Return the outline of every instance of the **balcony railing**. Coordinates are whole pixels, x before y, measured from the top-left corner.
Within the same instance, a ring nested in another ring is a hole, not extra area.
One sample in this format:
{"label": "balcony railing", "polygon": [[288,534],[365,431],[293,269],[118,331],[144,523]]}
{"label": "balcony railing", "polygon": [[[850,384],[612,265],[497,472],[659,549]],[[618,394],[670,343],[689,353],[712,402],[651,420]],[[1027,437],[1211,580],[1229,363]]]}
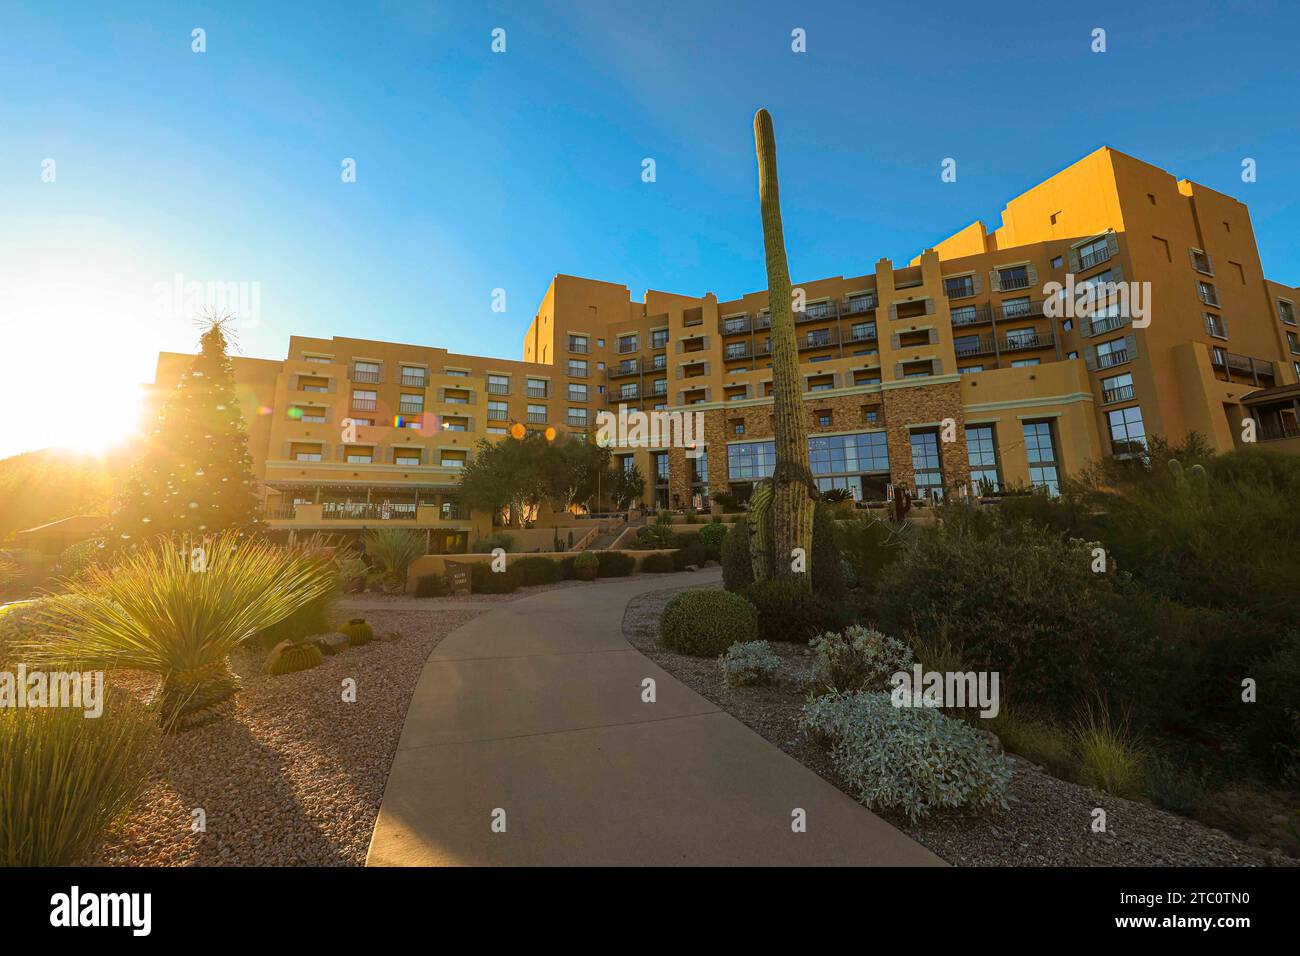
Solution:
{"label": "balcony railing", "polygon": [[585,417],[566,417],[566,425],[573,427],[586,427],[588,424],[588,419]]}
{"label": "balcony railing", "polygon": [[618,354],[627,354],[637,352],[639,348],[639,344],[637,340],[633,339],[628,341],[620,341],[617,350]]}
{"label": "balcony railing", "polygon": [[855,315],[874,311],[877,307],[877,300],[874,295],[868,297],[852,298],[846,299],[842,306],[842,315]]}
{"label": "balcony railing", "polygon": [[399,412],[403,414],[421,414],[425,411],[422,403],[417,404],[409,403],[399,403]]}
{"label": "balcony railing", "polygon": [[428,380],[426,376],[420,375],[415,375],[403,374],[400,380],[401,386],[423,388],[427,386]]}
{"label": "balcony railing", "polygon": [[612,394],[612,398],[621,401],[632,399],[636,399],[640,397],[639,389],[634,388],[630,389],[621,389],[616,393]]}
{"label": "balcony railing", "polygon": [[660,337],[651,339],[650,348],[652,350],[661,350],[666,348],[668,340],[667,337]]}
{"label": "balcony railing", "polygon": [[878,340],[878,331],[874,328],[859,330],[850,330],[850,332],[844,339],[845,342],[853,343]]}
{"label": "balcony railing", "polygon": [[510,385],[505,383],[498,383],[488,382],[486,386],[486,390],[488,394],[499,395],[510,395]]}
{"label": "balcony railing", "polygon": [[963,327],[990,323],[992,319],[991,307],[984,305],[975,307],[973,311],[965,310],[960,313],[951,315],[951,326],[956,327]]}
{"label": "balcony railing", "polygon": [[1106,368],[1125,363],[1129,360],[1129,355],[1126,349],[1119,349],[1106,353],[1097,355],[1096,359],[1096,363],[1099,368]]}
{"label": "balcony railing", "polygon": [[1273,441],[1294,438],[1300,438],[1300,423],[1292,422],[1282,422],[1280,423],[1268,423],[1260,424],[1257,430],[1258,439],[1265,441]]}
{"label": "balcony railing", "polygon": [[585,378],[589,377],[589,369],[582,369],[569,366],[567,369],[567,375],[570,377]]}
{"label": "balcony railing", "polygon": [[969,357],[988,354],[993,354],[994,350],[992,337],[985,336],[974,341],[954,342],[954,353],[956,357]]}
{"label": "balcony railing", "polygon": [[752,355],[752,350],[749,343],[744,343],[740,348],[727,347],[724,351],[724,359],[730,361],[750,358]]}
{"label": "balcony railing", "polygon": [[369,371],[353,369],[350,377],[352,381],[364,383],[379,383],[381,380],[381,373],[377,371]]}
{"label": "balcony railing", "polygon": [[581,354],[590,354],[590,347],[586,344],[570,341],[568,344],[568,351],[572,353]]}
{"label": "balcony railing", "polygon": [[968,280],[961,283],[956,282],[952,283],[945,282],[944,286],[945,290],[945,296],[950,299],[970,297],[976,295],[973,281]]}
{"label": "balcony railing", "polygon": [[530,398],[548,398],[548,389],[544,387],[529,386],[526,390],[526,396]]}
{"label": "balcony railing", "polygon": [[293,519],[296,514],[296,506],[293,504],[280,505],[264,509],[264,517],[268,519],[276,519],[280,520]]}
{"label": "balcony railing", "polygon": [[798,338],[798,347],[800,351],[830,346],[838,344],[839,340],[838,334],[833,330],[828,330],[821,332],[808,334]]}
{"label": "balcony railing", "polygon": [[719,319],[719,332],[724,335],[729,334],[736,334],[748,332],[752,329],[752,321],[749,316]]}
{"label": "balcony railing", "polygon": [[641,363],[637,360],[625,360],[608,367],[606,377],[609,379],[632,376],[640,374],[641,368]]}
{"label": "balcony railing", "polygon": [[650,392],[650,394],[657,396],[667,394],[667,381],[659,381],[654,384]]}
{"label": "balcony railing", "polygon": [[1135,394],[1133,385],[1129,384],[1103,390],[1103,404],[1109,404],[1132,400]]}
{"label": "balcony railing", "polygon": [[754,330],[762,330],[771,328],[771,317],[769,313],[759,313],[754,320]]}
{"label": "balcony railing", "polygon": [[794,313],[795,323],[803,323],[831,319],[838,317],[838,311],[834,302],[824,302],[807,305],[804,311]]}
{"label": "balcony railing", "polygon": [[1089,335],[1093,336],[1118,329],[1130,323],[1131,317],[1122,315],[1108,316],[1093,320],[1089,324]]}
{"label": "balcony railing", "polygon": [[1031,317],[1038,317],[1043,315],[1043,300],[1032,300],[1028,302],[1003,302],[1001,306],[1001,319],[1010,320]]}
{"label": "balcony railing", "polygon": [[538,424],[547,422],[547,414],[545,413],[527,412],[527,422]]}
{"label": "balcony railing", "polygon": [[417,515],[417,505],[412,502],[386,503],[362,502],[323,502],[322,507],[322,518],[326,520],[414,520]]}
{"label": "balcony railing", "polygon": [[1039,333],[1031,335],[1007,336],[1000,347],[1002,351],[1011,351],[1050,347],[1054,344],[1050,335]]}
{"label": "balcony railing", "polygon": [[509,417],[506,411],[489,408],[487,412],[487,420],[492,421],[507,421]]}
{"label": "balcony railing", "polygon": [[377,399],[370,399],[352,398],[351,406],[354,410],[365,411],[373,411],[377,409]]}
{"label": "balcony railing", "polygon": [[1110,249],[1107,246],[1086,254],[1079,257],[1079,267],[1080,271],[1086,270],[1110,260],[1112,256]]}
{"label": "balcony railing", "polygon": [[1028,288],[1030,284],[1028,275],[1007,275],[999,273],[999,289],[1002,291],[1010,291]]}
{"label": "balcony railing", "polygon": [[1216,308],[1220,308],[1220,302],[1217,294],[1217,290],[1211,289],[1198,288],[1198,298],[1204,304]]}

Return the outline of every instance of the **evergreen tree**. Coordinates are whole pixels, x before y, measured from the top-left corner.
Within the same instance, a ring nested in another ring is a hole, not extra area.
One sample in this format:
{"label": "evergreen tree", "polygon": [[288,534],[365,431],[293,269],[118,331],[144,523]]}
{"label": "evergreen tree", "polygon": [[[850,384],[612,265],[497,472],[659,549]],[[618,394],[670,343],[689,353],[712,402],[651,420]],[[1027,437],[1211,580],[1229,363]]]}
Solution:
{"label": "evergreen tree", "polygon": [[208,535],[229,530],[251,533],[261,526],[244,421],[240,411],[224,326],[228,318],[209,319],[200,339],[200,351],[171,394],[163,402],[155,420],[148,425],[143,454],[132,469],[113,515],[108,540],[111,547],[131,547],[161,534]]}

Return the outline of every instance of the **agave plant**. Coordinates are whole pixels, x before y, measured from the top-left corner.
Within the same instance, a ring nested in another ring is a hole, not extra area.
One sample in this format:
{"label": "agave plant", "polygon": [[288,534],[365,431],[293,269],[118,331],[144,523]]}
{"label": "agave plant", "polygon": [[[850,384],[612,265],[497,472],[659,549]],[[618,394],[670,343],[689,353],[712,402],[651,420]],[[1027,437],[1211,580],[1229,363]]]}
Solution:
{"label": "agave plant", "polygon": [[369,532],[366,541],[366,552],[384,572],[384,587],[390,593],[400,593],[405,590],[408,570],[415,560],[426,553],[425,539],[418,534],[404,529],[383,528]]}
{"label": "agave plant", "polygon": [[333,589],[335,570],[330,562],[314,550],[278,547],[266,541],[248,541],[231,531],[205,540],[201,556],[174,540],[161,539],[153,546],[126,553],[112,569],[93,568],[84,581],[71,582],[68,593],[49,597],[42,616],[50,635],[44,643],[27,648],[36,659],[109,669],[119,668],[149,672],[161,676],[157,702],[161,721],[172,729],[184,729],[221,715],[239,686],[228,657],[241,643]]}

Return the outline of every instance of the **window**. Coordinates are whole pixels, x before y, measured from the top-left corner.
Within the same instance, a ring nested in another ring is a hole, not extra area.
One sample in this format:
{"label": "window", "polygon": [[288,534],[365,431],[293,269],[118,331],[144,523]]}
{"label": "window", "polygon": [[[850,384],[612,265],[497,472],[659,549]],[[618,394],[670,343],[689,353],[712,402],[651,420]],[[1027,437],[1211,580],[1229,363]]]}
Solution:
{"label": "window", "polygon": [[1203,250],[1191,249],[1190,254],[1192,263],[1195,270],[1206,275],[1214,275],[1210,257]]}
{"label": "window", "polygon": [[1051,259],[1051,269],[1059,269],[1063,267],[1063,258],[1060,256],[1056,256]]}
{"label": "window", "polygon": [[468,371],[464,369],[452,368],[444,368],[444,374],[450,377],[468,377]]}
{"label": "window", "polygon": [[1040,359],[1036,358],[1025,359],[1013,360],[1010,367],[1025,367],[1036,366],[1040,364]]}
{"label": "window", "polygon": [[453,453],[443,452],[440,458],[440,463],[443,468],[463,468],[465,464],[465,458],[461,455]]}
{"label": "window", "polygon": [[656,350],[665,348],[668,340],[668,330],[657,330],[651,333],[651,346],[652,350]]}
{"label": "window", "polygon": [[1024,422],[1023,431],[1029,467],[1030,482],[1034,487],[1045,489],[1050,496],[1059,496],[1059,474],[1050,421]]}
{"label": "window", "polygon": [[486,389],[489,394],[502,395],[506,395],[510,394],[510,377],[501,375],[496,375],[488,374]]}
{"label": "window", "polygon": [[372,463],[373,459],[373,452],[368,449],[364,449],[350,450],[346,450],[345,459],[348,463]]}
{"label": "window", "polygon": [[990,425],[967,426],[965,431],[970,470],[972,492],[978,496],[1001,490],[1001,481],[998,463],[994,426]]}
{"label": "window", "polygon": [[423,394],[404,394],[400,394],[399,411],[403,413],[408,413],[417,414],[422,412],[424,408],[424,398]]}
{"label": "window", "polygon": [[508,403],[500,401],[489,401],[487,404],[487,419],[491,421],[504,421],[508,420]]}
{"label": "window", "polygon": [[527,420],[531,423],[544,423],[547,419],[547,406],[543,405],[528,404],[527,409]]}
{"label": "window", "polygon": [[858,341],[869,340],[877,338],[877,329],[875,321],[869,322],[861,322],[855,323],[851,326],[850,337],[852,341]]}
{"label": "window", "polygon": [[1132,374],[1127,372],[1114,376],[1103,378],[1101,383],[1103,392],[1103,404],[1132,400],[1134,395]]}
{"label": "window", "polygon": [[360,410],[374,411],[377,406],[377,392],[370,390],[354,390],[352,394],[352,408]]}
{"label": "window", "polygon": [[395,464],[410,466],[419,466],[421,463],[421,453],[417,450],[397,450],[395,453]]}
{"label": "window", "polygon": [[317,364],[330,364],[333,358],[324,356],[312,355],[304,356],[305,362]]}
{"label": "window", "polygon": [[1013,318],[1026,316],[1030,314],[1030,299],[1027,297],[1019,297],[1005,300],[1002,302],[1002,313],[1005,318]]}
{"label": "window", "polygon": [[306,452],[300,451],[295,453],[294,460],[301,462],[318,462],[322,460],[322,456],[320,452]]}
{"label": "window", "polygon": [[1286,300],[1278,300],[1278,308],[1281,321],[1286,324],[1293,325],[1297,325],[1297,321],[1294,309],[1292,303]]}
{"label": "window", "polygon": [[374,419],[358,417],[353,417],[351,420],[354,426],[370,426],[374,424]]}
{"label": "window", "polygon": [[739,436],[745,434],[745,424],[743,420],[732,420],[731,425],[732,431],[734,435]]}
{"label": "window", "polygon": [[1218,308],[1219,306],[1219,300],[1216,287],[1212,284],[1197,280],[1197,287],[1198,297],[1203,304]]}
{"label": "window", "polygon": [[568,351],[586,355],[590,350],[587,336],[570,335],[568,338]]}
{"label": "window", "polygon": [[1203,315],[1206,329],[1209,334],[1214,337],[1223,339],[1227,339],[1226,327],[1222,317],[1214,313],[1206,312]]}
{"label": "window", "polygon": [[1005,290],[1025,289],[1029,287],[1028,266],[1016,266],[998,270],[999,282],[1000,289]]}
{"label": "window", "polygon": [[588,363],[584,360],[571,360],[568,361],[567,372],[569,376],[584,378],[588,377]]}
{"label": "window", "polygon": [[971,355],[978,354],[981,350],[981,341],[979,335],[966,335],[962,336],[957,336],[953,338],[954,351],[957,356]]}
{"label": "window", "polygon": [[976,305],[967,305],[956,308],[950,310],[951,324],[954,326],[959,326],[973,324],[978,320],[978,311]]}
{"label": "window", "polygon": [[944,279],[946,294],[948,298],[960,298],[975,295],[973,274]]}
{"label": "window", "polygon": [[1294,354],[1300,354],[1300,337],[1298,337],[1296,333],[1290,332],[1286,332],[1285,334],[1290,352]]}
{"label": "window", "polygon": [[497,435],[504,435],[508,434],[508,429],[500,426],[490,426],[486,428],[486,434]]}
{"label": "window", "polygon": [[667,484],[669,481],[669,462],[667,453],[659,452],[661,453],[652,453],[653,466],[656,482],[656,484]]}
{"label": "window", "polygon": [[911,432],[910,438],[917,496],[932,494],[940,499],[943,495],[943,480],[937,432],[931,431]]}
{"label": "window", "polygon": [[828,411],[823,412],[819,412],[817,419],[819,427],[831,427],[833,419],[832,413]]}
{"label": "window", "polygon": [[543,398],[548,397],[548,382],[543,379],[527,378],[526,385],[527,396],[531,398]]}
{"label": "window", "polygon": [[634,333],[633,335],[621,336],[618,339],[618,352],[624,354],[638,351],[639,345],[639,339]]}
{"label": "window", "polygon": [[1074,327],[1072,319],[1065,319],[1062,323],[1062,330],[1066,332],[1072,331]]}
{"label": "window", "polygon": [[1117,338],[1099,344],[1096,348],[1096,363],[1099,368],[1104,368],[1127,362],[1129,358],[1125,338]]}
{"label": "window", "polygon": [[584,408],[568,408],[566,415],[566,424],[576,427],[585,427],[588,422],[587,410]]}
{"label": "window", "polygon": [[1076,350],[1072,350],[1067,352],[1066,359],[1079,359],[1079,354]]}
{"label": "window", "polygon": [[354,363],[353,380],[358,382],[377,383],[381,380],[380,375],[381,367],[379,363],[358,361]]}
{"label": "window", "polygon": [[1005,334],[1007,347],[1011,348],[1032,346],[1036,340],[1036,330],[1032,327],[1024,327],[1007,330]]}
{"label": "window", "polygon": [[400,367],[400,381],[403,386],[412,387],[425,387],[427,384],[427,377],[426,370],[422,367],[406,366],[404,365]]}
{"label": "window", "polygon": [[588,385],[583,384],[569,383],[567,391],[568,401],[583,402],[588,401],[589,397]]}
{"label": "window", "polygon": [[1113,453],[1116,457],[1129,457],[1144,454],[1147,448],[1145,432],[1141,410],[1138,405],[1108,412],[1108,417]]}
{"label": "window", "polygon": [[725,358],[729,360],[744,358],[749,354],[749,343],[744,342],[727,344],[725,351]]}
{"label": "window", "polygon": [[974,364],[972,365],[958,366],[958,374],[971,374],[984,371],[984,366],[981,364]]}

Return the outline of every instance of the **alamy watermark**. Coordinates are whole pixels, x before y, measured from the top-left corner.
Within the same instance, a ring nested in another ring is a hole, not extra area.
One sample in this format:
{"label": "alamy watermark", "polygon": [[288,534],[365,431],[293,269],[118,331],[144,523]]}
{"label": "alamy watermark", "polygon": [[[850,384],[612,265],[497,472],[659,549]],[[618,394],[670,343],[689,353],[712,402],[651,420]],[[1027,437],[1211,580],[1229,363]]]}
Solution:
{"label": "alamy watermark", "polygon": [[683,447],[687,457],[698,458],[705,454],[704,437],[704,412],[662,411],[645,412],[628,410],[626,405],[620,403],[617,414],[606,410],[598,411],[596,418],[596,442],[600,447],[641,448],[658,448]]}
{"label": "alamy watermark", "polygon": [[257,281],[207,281],[187,280],[183,274],[175,273],[170,282],[156,282],[152,290],[154,316],[163,319],[193,318],[211,314],[220,315],[233,315],[242,329],[254,328],[260,323],[261,307],[261,284]]}
{"label": "alamy watermark", "polygon": [[911,672],[899,671],[890,676],[891,700],[895,707],[963,708],[978,707],[981,718],[995,718],[1000,710],[999,684],[1000,678],[999,672],[954,672],[924,671],[920,663],[914,665]]}
{"label": "alamy watermark", "polygon": [[85,718],[98,718],[103,714],[104,694],[104,673],[100,671],[28,671],[25,664],[18,664],[16,671],[0,671],[0,709],[34,709],[59,707],[82,710]]}
{"label": "alamy watermark", "polygon": [[1065,283],[1051,281],[1044,285],[1043,312],[1049,318],[1092,319],[1096,321],[1111,317],[1130,319],[1133,328],[1147,328],[1151,321],[1151,282],[1076,280],[1074,274],[1067,273]]}

